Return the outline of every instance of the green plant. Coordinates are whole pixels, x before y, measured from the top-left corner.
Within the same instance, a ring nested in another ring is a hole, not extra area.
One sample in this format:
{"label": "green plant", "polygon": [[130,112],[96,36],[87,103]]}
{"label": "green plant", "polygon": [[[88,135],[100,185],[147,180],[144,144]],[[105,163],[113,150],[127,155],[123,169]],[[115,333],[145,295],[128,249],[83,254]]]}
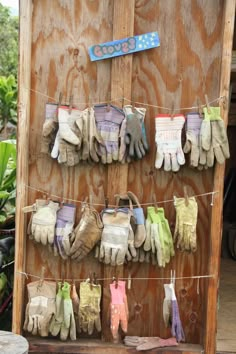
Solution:
{"label": "green plant", "polygon": [[0,162],[1,160],[0,169],[0,228],[2,228],[9,223],[9,220],[13,220],[14,223],[15,209],[16,183],[16,142],[17,141],[13,140],[0,141]]}
{"label": "green plant", "polygon": [[8,122],[13,123],[11,124],[16,125],[17,121],[17,85],[15,77],[11,75],[7,77],[3,76],[0,76],[0,132],[3,130]]}

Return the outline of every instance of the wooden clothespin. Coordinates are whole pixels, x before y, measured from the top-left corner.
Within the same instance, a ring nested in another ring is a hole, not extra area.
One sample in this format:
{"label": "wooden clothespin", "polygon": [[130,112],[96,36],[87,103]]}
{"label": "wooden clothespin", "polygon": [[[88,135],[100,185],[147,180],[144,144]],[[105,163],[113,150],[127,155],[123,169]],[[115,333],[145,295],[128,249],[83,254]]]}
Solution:
{"label": "wooden clothespin", "polygon": [[96,286],[98,284],[97,280],[97,276],[95,272],[93,274],[93,282]]}
{"label": "wooden clothespin", "polygon": [[40,288],[43,284],[45,276],[45,271],[46,269],[43,265],[41,269],[41,274],[39,284]]}
{"label": "wooden clothespin", "polygon": [[90,289],[93,290],[93,280],[92,273],[90,270],[89,277]]}
{"label": "wooden clothespin", "polygon": [[62,103],[62,101],[63,95],[61,91],[59,94],[58,106],[60,107]]}
{"label": "wooden clothespin", "polygon": [[173,120],[174,116],[175,109],[174,105],[174,101],[172,104],[171,111],[171,120]]}
{"label": "wooden clothespin", "polygon": [[208,113],[210,114],[211,112],[208,98],[207,94],[205,94],[205,99]]}
{"label": "wooden clothespin", "polygon": [[197,99],[198,112],[201,119],[203,117],[203,113],[200,99],[199,98],[198,96]]}
{"label": "wooden clothespin", "polygon": [[109,201],[108,197],[105,197],[105,208],[108,209],[109,205]]}
{"label": "wooden clothespin", "polygon": [[69,101],[69,114],[71,114],[73,102],[73,95],[71,95]]}
{"label": "wooden clothespin", "polygon": [[155,209],[155,213],[158,213],[158,203],[157,202],[155,193],[153,193],[153,202]]}
{"label": "wooden clothespin", "polygon": [[111,97],[112,96],[108,95],[107,104],[106,111],[109,112],[110,112],[111,108]]}
{"label": "wooden clothespin", "polygon": [[130,291],[131,287],[131,274],[129,271],[128,276],[128,285],[127,286]]}
{"label": "wooden clothespin", "polygon": [[117,290],[118,286],[118,279],[115,275],[114,277],[113,275],[112,282],[115,283],[115,287]]}
{"label": "wooden clothespin", "polygon": [[91,208],[93,205],[93,196],[91,193],[89,196],[89,202]]}
{"label": "wooden clothespin", "polygon": [[189,199],[187,191],[187,187],[185,185],[184,188],[184,193],[185,205],[188,206],[189,204]]}

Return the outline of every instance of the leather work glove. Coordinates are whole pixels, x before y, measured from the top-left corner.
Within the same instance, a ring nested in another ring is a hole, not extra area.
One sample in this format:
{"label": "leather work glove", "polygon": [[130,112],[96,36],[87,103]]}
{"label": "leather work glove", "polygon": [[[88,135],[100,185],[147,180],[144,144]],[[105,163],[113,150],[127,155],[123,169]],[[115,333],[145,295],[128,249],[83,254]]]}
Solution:
{"label": "leather work glove", "polygon": [[54,247],[56,247],[56,250],[60,255],[63,259],[67,259],[70,254],[71,243],[73,243],[71,241],[73,230],[75,219],[75,215],[76,209],[74,205],[70,204],[64,204],[61,209],[57,212],[57,216],[55,234],[54,243]]}
{"label": "leather work glove", "polygon": [[58,284],[58,290],[56,296],[56,305],[55,314],[53,314],[52,320],[51,320],[49,329],[50,333],[54,336],[56,336],[60,333],[64,317],[63,308],[63,301],[62,288],[62,284],[60,281]]}
{"label": "leather work glove", "polygon": [[49,333],[49,325],[53,315],[55,314],[56,307],[55,303],[56,297],[56,283],[47,281],[38,281],[27,284],[27,286],[29,301],[26,308],[26,314],[24,324],[24,330],[28,331],[34,335],[38,334],[43,337],[47,337]]}
{"label": "leather work glove", "polygon": [[[219,164],[222,164],[226,161],[224,160],[230,157],[230,156],[228,140],[224,122],[221,117],[220,112],[220,107],[210,107],[210,111],[206,108],[203,109],[204,113],[205,119],[210,121],[211,129],[211,139],[212,153],[213,155],[212,159],[214,163],[214,157],[216,160]],[[203,148],[207,151],[211,149]]]}
{"label": "leather work glove", "polygon": [[82,331],[88,333],[90,336],[93,332],[95,328],[99,333],[101,330],[100,307],[101,295],[101,285],[90,284],[89,282],[82,282],[80,285],[80,293],[79,316],[79,326],[80,332]]}
{"label": "leather work glove", "polygon": [[202,122],[202,118],[200,117],[199,113],[189,113],[186,118],[187,124],[186,138],[186,142],[183,149],[184,153],[189,153],[190,151],[190,166],[193,167],[198,167],[199,163],[200,155],[200,149],[199,145],[200,143],[200,131]]}
{"label": "leather work glove", "polygon": [[102,221],[101,221],[99,213],[94,209],[90,207],[86,204],[87,205],[83,206],[81,219],[74,231],[74,239],[73,243],[71,247],[70,254],[71,258],[79,262],[91,251],[101,238],[103,227]]}
{"label": "leather work glove", "polygon": [[118,161],[119,155],[119,135],[120,127],[124,118],[124,112],[117,107],[113,106],[101,105],[96,105],[94,108],[95,115],[97,128],[103,140],[105,145],[99,145],[99,154],[101,158],[102,163],[106,164],[107,163],[111,163],[114,161]]}
{"label": "leather work glove", "polygon": [[[126,108],[126,129],[125,142],[127,146],[128,150],[128,155],[132,158],[136,158],[140,159],[143,158],[148,150],[147,139],[146,141],[146,136],[144,136],[144,130],[142,122],[140,122],[140,118],[138,113],[136,112],[130,112],[129,108],[128,110],[127,110]],[[125,106],[124,109],[125,111]]]}
{"label": "leather work glove", "polygon": [[23,208],[23,212],[27,212],[32,211],[32,217],[30,221],[28,229],[30,234],[30,237],[39,243],[52,245],[54,241],[55,230],[55,226],[56,222],[57,212],[59,208],[59,204],[51,201],[48,204],[47,201],[43,199],[37,199],[34,205],[25,207]]}
{"label": "leather work glove", "polygon": [[70,295],[70,293],[71,287],[69,283],[65,282],[64,283],[62,288],[63,306],[63,320],[61,328],[60,337],[61,340],[66,340],[69,336],[71,340],[76,340],[76,327],[73,309],[72,302]]}
{"label": "leather work glove", "polygon": [[57,104],[50,103],[46,103],[45,120],[44,125],[43,123],[42,137],[41,152],[43,153],[50,154],[52,150],[58,129],[58,122],[57,118],[58,106]]}
{"label": "leather work glove", "polygon": [[185,117],[182,115],[175,115],[172,119],[170,115],[160,114],[155,118],[155,122],[156,132],[155,139],[157,150],[155,165],[156,169],[160,169],[164,162],[164,171],[170,171],[177,172],[180,168],[180,166],[185,164],[185,159],[182,148],[181,141],[181,137],[182,129],[184,125],[185,121]]}
{"label": "leather work glove", "polygon": [[177,241],[177,248],[180,248],[181,251],[186,251],[195,252],[197,248],[197,241],[196,228],[197,224],[198,206],[196,201],[194,197],[190,197],[189,196],[187,206],[185,198],[178,198],[174,197],[174,203],[176,210],[176,222],[174,234],[174,241]]}
{"label": "leather work glove", "polygon": [[103,210],[102,214],[102,218],[104,227],[102,234],[100,249],[100,259],[106,264],[111,264],[112,266],[121,265],[124,263],[126,255],[128,251],[128,240],[130,229],[130,211],[128,208],[124,208],[110,209],[108,208]]}

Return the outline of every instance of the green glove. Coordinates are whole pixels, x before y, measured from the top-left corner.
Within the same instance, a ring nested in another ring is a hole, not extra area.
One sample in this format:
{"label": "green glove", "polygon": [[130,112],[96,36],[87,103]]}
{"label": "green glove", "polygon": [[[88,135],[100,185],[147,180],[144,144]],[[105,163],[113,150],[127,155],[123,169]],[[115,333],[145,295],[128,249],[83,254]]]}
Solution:
{"label": "green glove", "polygon": [[[79,327],[80,331],[86,332],[91,335],[94,330],[94,326],[100,333],[101,329],[100,311],[101,291],[101,286],[88,283],[89,282],[82,282],[80,285],[80,293],[79,316]],[[91,288],[92,285],[92,290]]]}
{"label": "green glove", "polygon": [[176,222],[174,234],[174,241],[177,241],[177,248],[180,248],[181,251],[186,251],[195,252],[197,248],[196,233],[197,218],[198,210],[198,206],[196,201],[194,197],[188,198],[188,206],[184,198],[178,198],[174,197],[174,203],[176,210]]}
{"label": "green glove", "polygon": [[62,285],[60,281],[58,284],[58,291],[56,297],[56,310],[54,315],[50,324],[49,330],[50,332],[53,336],[57,336],[60,332],[63,320],[63,302],[62,291],[61,287]]}
{"label": "green glove", "polygon": [[63,318],[64,316],[63,322],[61,327],[60,338],[62,340],[66,340],[70,334],[70,340],[76,340],[76,326],[74,316],[72,301],[70,296],[70,292],[71,288],[70,284],[66,282],[64,282],[64,284],[62,288],[63,304]]}

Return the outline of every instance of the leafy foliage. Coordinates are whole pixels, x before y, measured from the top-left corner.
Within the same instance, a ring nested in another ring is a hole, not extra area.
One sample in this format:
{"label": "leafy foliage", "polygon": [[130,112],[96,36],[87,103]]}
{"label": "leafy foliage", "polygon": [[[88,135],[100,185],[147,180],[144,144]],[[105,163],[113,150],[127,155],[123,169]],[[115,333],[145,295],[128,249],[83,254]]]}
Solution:
{"label": "leafy foliage", "polygon": [[13,140],[0,141],[0,162],[1,160],[0,169],[0,225],[6,223],[7,219],[12,217],[15,213],[15,207],[16,185],[16,142]]}
{"label": "leafy foliage", "polygon": [[17,86],[15,78],[13,75],[8,76],[10,77],[0,76],[0,133],[7,123],[8,122],[13,123],[11,124],[16,125],[17,121]]}
{"label": "leafy foliage", "polygon": [[19,24],[18,17],[10,15],[10,9],[0,4],[0,49],[1,47],[0,56],[0,75],[8,76],[11,75],[17,77],[18,48],[18,34]]}

